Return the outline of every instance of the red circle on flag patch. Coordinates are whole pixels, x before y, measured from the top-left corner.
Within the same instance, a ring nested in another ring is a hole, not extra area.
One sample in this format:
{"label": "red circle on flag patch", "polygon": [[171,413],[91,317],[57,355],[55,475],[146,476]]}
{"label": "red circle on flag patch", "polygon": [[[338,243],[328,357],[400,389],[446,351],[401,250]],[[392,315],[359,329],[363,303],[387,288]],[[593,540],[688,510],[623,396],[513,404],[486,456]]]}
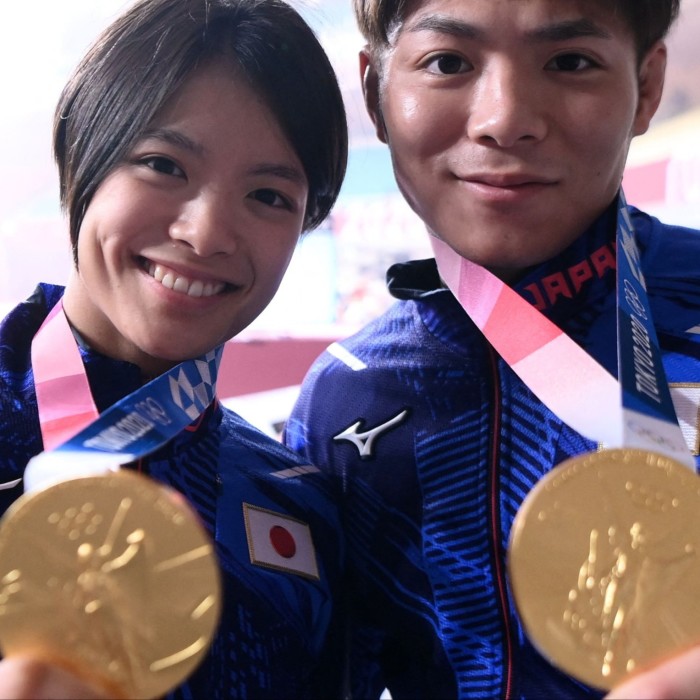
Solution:
{"label": "red circle on flag patch", "polygon": [[292,558],[296,553],[296,545],[293,535],[286,529],[280,525],[276,525],[271,528],[269,533],[270,541],[275,551],[283,558]]}

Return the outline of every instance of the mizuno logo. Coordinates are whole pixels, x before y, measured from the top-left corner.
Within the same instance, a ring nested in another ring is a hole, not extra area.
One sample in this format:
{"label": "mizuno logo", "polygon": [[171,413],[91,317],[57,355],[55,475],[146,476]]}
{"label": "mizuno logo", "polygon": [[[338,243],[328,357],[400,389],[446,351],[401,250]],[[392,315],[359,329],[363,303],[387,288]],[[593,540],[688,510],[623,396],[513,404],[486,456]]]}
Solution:
{"label": "mizuno logo", "polygon": [[385,422],[371,429],[361,433],[357,431],[363,423],[363,419],[359,420],[339,434],[333,437],[333,441],[347,441],[353,444],[358,450],[360,458],[364,459],[372,457],[374,445],[378,437],[401,423],[409,413],[408,409],[404,409],[399,414]]}

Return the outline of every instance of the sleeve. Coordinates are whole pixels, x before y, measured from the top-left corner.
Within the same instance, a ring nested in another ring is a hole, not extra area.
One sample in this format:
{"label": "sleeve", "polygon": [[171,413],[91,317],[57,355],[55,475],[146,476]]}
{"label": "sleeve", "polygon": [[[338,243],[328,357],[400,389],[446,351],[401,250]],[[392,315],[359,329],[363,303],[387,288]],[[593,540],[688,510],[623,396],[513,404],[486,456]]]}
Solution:
{"label": "sleeve", "polygon": [[304,459],[326,472],[337,473],[332,446],[333,422],[336,412],[337,396],[334,388],[336,373],[327,353],[324,353],[311,367],[302,384],[299,395],[286,423],[282,439],[286,445]]}
{"label": "sleeve", "polygon": [[[333,475],[340,481],[341,514],[346,521],[344,465],[337,461],[333,443],[333,436],[345,413],[342,409],[344,391],[338,391],[335,386],[344,383],[338,379],[343,369],[329,361],[329,356],[325,353],[314,363],[303,382],[300,393],[286,424],[283,437],[285,444],[308,462]],[[380,662],[383,647],[381,631],[367,624],[362,602],[365,597],[361,581],[353,581],[352,575],[345,575],[344,615],[342,652],[345,662],[343,700],[379,700],[386,687]]]}

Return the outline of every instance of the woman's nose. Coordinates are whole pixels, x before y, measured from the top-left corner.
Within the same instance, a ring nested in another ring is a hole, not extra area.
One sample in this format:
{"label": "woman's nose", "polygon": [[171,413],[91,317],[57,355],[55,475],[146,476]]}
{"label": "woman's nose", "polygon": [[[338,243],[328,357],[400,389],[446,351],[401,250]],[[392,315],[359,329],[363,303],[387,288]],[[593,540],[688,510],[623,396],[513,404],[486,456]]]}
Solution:
{"label": "woman's nose", "polygon": [[236,231],[237,217],[231,204],[230,199],[219,193],[202,195],[188,203],[170,229],[170,235],[173,240],[179,241],[189,246],[199,257],[208,257],[219,254],[231,254],[236,250],[238,238]]}

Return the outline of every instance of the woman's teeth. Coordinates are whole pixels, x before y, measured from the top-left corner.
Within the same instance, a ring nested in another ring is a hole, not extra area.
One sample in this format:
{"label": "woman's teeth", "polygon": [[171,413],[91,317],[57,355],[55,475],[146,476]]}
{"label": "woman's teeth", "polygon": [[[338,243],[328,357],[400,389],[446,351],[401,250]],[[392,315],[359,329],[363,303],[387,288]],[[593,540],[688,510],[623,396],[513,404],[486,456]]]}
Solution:
{"label": "woman's teeth", "polygon": [[220,282],[214,283],[197,280],[193,281],[176,273],[169,269],[157,264],[151,263],[148,266],[148,274],[165,287],[174,291],[188,295],[192,297],[208,297],[220,293],[225,287],[225,283]]}

